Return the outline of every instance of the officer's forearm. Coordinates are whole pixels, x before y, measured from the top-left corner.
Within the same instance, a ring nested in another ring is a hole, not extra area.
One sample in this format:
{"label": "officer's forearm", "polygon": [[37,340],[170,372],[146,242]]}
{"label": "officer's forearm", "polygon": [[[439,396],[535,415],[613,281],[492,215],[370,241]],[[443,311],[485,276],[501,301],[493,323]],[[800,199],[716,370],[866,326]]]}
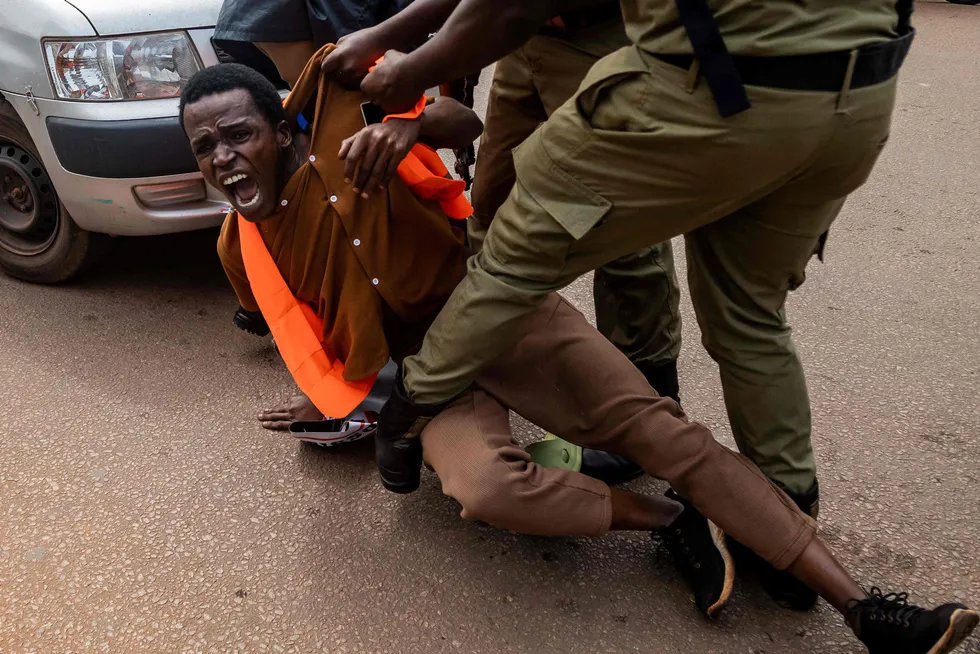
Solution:
{"label": "officer's forearm", "polygon": [[477,114],[454,99],[447,97],[439,97],[434,104],[427,107],[420,117],[421,122],[419,140],[433,148],[462,149],[473,143],[482,134],[483,124]]}
{"label": "officer's forearm", "polygon": [[[461,3],[461,0],[415,0],[404,9],[375,27],[376,42],[383,50],[392,49],[404,51],[425,40],[429,34],[438,31]],[[549,9],[542,13],[547,14],[546,18],[567,11],[589,7],[610,2],[610,0],[540,0],[539,4],[548,5]]]}
{"label": "officer's forearm", "polygon": [[404,51],[426,40],[428,35],[438,30],[445,22],[460,3],[460,0],[415,0],[404,9],[373,28],[377,35],[377,42],[383,50],[392,49]]}
{"label": "officer's forearm", "polygon": [[520,46],[536,33],[554,9],[553,0],[461,0],[457,8],[433,38],[405,58],[403,69],[411,76],[414,87],[425,89],[477,72]]}

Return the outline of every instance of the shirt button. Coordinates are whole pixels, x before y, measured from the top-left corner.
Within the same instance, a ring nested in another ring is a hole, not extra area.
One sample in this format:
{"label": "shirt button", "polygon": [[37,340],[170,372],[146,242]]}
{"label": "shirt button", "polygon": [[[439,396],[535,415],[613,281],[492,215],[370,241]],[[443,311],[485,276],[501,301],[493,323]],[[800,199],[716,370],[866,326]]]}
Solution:
{"label": "shirt button", "polygon": [[360,239],[355,239],[354,238],[353,243],[355,247],[360,245],[361,243]]}
{"label": "shirt button", "polygon": [[281,206],[285,207],[286,206],[288,205],[288,200],[284,199],[281,202]]}
{"label": "shirt button", "polygon": [[315,155],[311,155],[309,158],[310,163],[311,162],[315,162],[316,160],[316,159]]}
{"label": "shirt button", "polygon": [[372,284],[376,286],[379,284],[379,279],[377,278],[373,278],[372,280]]}
{"label": "shirt button", "polygon": [[339,198],[335,195],[331,195],[328,200],[332,203],[336,203],[338,199]]}

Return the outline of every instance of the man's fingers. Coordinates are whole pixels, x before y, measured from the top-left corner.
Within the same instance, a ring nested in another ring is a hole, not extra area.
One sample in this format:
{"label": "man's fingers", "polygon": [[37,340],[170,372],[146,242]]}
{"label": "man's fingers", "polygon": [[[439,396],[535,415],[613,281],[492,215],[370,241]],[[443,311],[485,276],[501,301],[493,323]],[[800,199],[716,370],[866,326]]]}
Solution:
{"label": "man's fingers", "polygon": [[371,173],[370,177],[362,191],[363,196],[367,196],[380,186],[384,184],[385,176],[389,162],[392,158],[391,153],[389,148],[383,148],[379,154]]}
{"label": "man's fingers", "polygon": [[336,72],[336,70],[341,66],[342,59],[338,49],[335,49],[324,58],[321,65],[321,69],[322,73],[329,76]]}
{"label": "man's fingers", "polygon": [[381,182],[382,185],[387,186],[395,176],[397,174],[397,170],[402,160],[407,156],[407,152],[405,153],[400,152],[393,156],[389,159]]}
{"label": "man's fingers", "polygon": [[367,185],[376,162],[379,156],[379,144],[373,138],[370,144],[361,158],[356,175],[354,179],[353,188],[355,192],[364,192]]}
{"label": "man's fingers", "polygon": [[338,154],[338,159],[343,159],[347,158],[348,154],[353,143],[355,137],[349,137],[343,141],[340,150]]}
{"label": "man's fingers", "polygon": [[281,409],[274,409],[272,410],[264,411],[259,414],[258,419],[263,422],[267,421],[286,420],[290,419],[292,415],[289,410]]}
{"label": "man's fingers", "polygon": [[266,429],[276,431],[288,431],[290,425],[292,421],[264,421],[260,424]]}
{"label": "man's fingers", "polygon": [[364,132],[362,131],[350,139],[352,142],[348,150],[345,160],[344,176],[346,181],[350,181],[354,179],[354,175],[360,160],[363,156],[365,148],[365,143]]}

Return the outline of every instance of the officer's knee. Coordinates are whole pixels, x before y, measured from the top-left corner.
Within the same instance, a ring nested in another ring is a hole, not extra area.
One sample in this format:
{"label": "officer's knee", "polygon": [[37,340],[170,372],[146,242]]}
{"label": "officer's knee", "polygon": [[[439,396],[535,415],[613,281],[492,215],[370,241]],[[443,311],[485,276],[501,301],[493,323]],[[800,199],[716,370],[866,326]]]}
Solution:
{"label": "officer's knee", "polygon": [[729,322],[705,324],[701,321],[702,344],[709,355],[720,365],[728,363],[750,368],[758,367],[769,368],[773,362],[796,357],[795,349],[792,341],[790,328],[782,320],[764,321],[746,321],[733,319]]}

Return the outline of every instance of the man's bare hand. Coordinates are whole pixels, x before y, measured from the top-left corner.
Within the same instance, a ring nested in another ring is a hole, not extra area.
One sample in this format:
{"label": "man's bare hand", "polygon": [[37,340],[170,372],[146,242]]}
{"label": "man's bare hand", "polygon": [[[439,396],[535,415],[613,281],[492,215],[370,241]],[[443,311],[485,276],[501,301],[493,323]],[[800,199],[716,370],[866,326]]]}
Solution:
{"label": "man's bare hand", "polygon": [[390,49],[384,56],[384,60],[373,69],[362,81],[360,88],[370,101],[382,107],[389,113],[401,113],[410,110],[424,93],[426,88],[418,88],[411,74],[411,70],[402,64],[406,58],[405,54]]}
{"label": "man's bare hand", "polygon": [[333,51],[324,58],[321,69],[324,74],[347,88],[356,89],[367,74],[369,69],[384,52],[384,48],[376,45],[376,40],[377,31],[373,28],[367,28],[342,37]]}
{"label": "man's bare hand", "polygon": [[345,182],[353,184],[354,193],[359,193],[366,199],[375,188],[383,188],[394,176],[400,163],[418,141],[421,128],[421,120],[392,119],[385,123],[369,125],[342,143],[338,156],[345,161]]}
{"label": "man's bare hand", "polygon": [[260,413],[258,418],[264,428],[271,430],[287,431],[291,423],[295,421],[314,421],[324,419],[323,415],[305,395],[300,394],[292,397],[287,401],[272,409],[266,410]]}

